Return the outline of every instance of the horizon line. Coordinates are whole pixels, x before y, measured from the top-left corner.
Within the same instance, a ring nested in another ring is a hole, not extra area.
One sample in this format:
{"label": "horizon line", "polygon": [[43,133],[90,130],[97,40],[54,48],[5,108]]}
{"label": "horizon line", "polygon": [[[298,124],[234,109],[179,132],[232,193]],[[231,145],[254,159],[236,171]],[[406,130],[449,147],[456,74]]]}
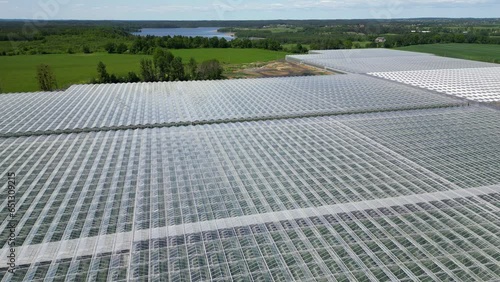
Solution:
{"label": "horizon line", "polygon": [[142,22],[158,22],[162,21],[173,22],[202,22],[206,21],[213,22],[224,22],[259,21],[342,21],[365,20],[390,21],[393,20],[412,20],[435,19],[481,19],[500,20],[500,18],[492,17],[410,17],[406,18],[392,18],[388,19],[380,18],[321,18],[299,19],[295,18],[281,19],[249,19],[229,20],[207,19],[185,20],[153,19],[155,20],[147,19],[115,19],[111,20],[97,19],[63,19],[65,18],[57,19],[42,20],[23,18],[0,18],[0,21],[35,21],[40,22],[63,21],[88,21],[115,22],[119,21]]}

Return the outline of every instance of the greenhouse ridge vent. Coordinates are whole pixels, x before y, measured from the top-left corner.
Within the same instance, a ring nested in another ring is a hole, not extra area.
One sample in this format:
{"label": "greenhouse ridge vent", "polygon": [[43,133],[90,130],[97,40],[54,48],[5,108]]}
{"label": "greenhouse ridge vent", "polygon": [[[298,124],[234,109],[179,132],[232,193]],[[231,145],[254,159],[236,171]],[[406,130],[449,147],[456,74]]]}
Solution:
{"label": "greenhouse ridge vent", "polygon": [[[0,177],[5,180],[9,172],[16,173],[16,271],[12,274],[4,263],[0,268],[0,281],[500,281],[500,110],[492,104],[500,101],[500,85],[495,78],[500,72],[499,65],[384,49],[312,51],[310,55],[291,55],[287,60],[343,72],[335,75],[216,81],[75,85],[63,92],[0,94],[0,101],[14,106],[0,111]],[[0,221],[0,258],[8,257],[9,219],[4,212]],[[0,209],[7,211],[8,199],[0,199]],[[3,182],[0,190],[5,196],[9,187]]]}

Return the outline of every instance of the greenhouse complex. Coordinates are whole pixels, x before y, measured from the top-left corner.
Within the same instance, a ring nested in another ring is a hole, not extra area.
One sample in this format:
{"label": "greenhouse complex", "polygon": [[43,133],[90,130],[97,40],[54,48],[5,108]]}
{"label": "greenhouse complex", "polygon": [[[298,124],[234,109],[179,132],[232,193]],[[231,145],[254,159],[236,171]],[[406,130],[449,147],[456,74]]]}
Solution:
{"label": "greenhouse complex", "polygon": [[[0,94],[0,103],[10,106],[0,111],[0,173],[2,178],[0,207],[1,281],[500,281],[500,107],[499,65],[382,49],[319,51],[286,59],[340,72],[335,75],[215,81],[90,85],[74,85],[64,92]],[[15,193],[15,202],[6,196]]]}

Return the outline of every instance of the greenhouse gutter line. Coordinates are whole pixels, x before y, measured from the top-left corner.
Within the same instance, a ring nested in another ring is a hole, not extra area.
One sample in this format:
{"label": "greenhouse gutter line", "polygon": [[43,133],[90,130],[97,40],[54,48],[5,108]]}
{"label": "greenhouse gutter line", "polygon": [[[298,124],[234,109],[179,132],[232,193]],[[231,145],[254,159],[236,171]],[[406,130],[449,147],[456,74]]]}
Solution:
{"label": "greenhouse gutter line", "polygon": [[[293,220],[317,216],[389,207],[399,205],[413,204],[474,196],[478,196],[500,192],[500,184],[488,186],[436,192],[371,200],[352,203],[344,203],[324,206],[274,212],[221,219],[148,229],[90,237],[32,245],[27,245],[20,247],[16,250],[19,258],[18,265],[31,264],[37,262],[49,262],[64,259],[95,255],[94,251],[96,246],[100,246],[98,253],[125,253],[130,251],[130,246],[134,243],[133,238],[139,238],[156,239],[222,229],[287,220]],[[0,253],[1,257],[6,257],[9,249],[4,247]],[[500,208],[496,207],[496,212],[500,211]]]}
{"label": "greenhouse gutter line", "polygon": [[128,130],[177,127],[192,126],[219,124],[239,123],[246,122],[266,121],[305,118],[335,116],[360,114],[381,113],[388,112],[411,111],[444,108],[465,107],[469,106],[466,103],[458,103],[415,107],[385,108],[350,111],[324,112],[305,114],[298,114],[294,115],[241,118],[221,120],[212,120],[188,122],[171,122],[152,124],[144,124],[102,127],[75,129],[52,130],[44,131],[34,131],[7,133],[0,134],[0,138],[23,137],[57,135],[78,133],[101,132]]}

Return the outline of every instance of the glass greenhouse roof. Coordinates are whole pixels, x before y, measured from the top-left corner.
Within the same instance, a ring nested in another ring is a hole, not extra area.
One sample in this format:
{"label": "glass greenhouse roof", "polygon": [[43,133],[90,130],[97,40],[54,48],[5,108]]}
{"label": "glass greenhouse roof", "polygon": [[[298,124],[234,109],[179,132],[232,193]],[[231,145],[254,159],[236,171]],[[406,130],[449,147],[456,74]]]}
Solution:
{"label": "glass greenhouse roof", "polygon": [[[363,48],[363,49],[325,50],[311,50],[309,53],[310,55],[293,55],[294,58],[306,59],[311,55],[315,55],[316,57],[320,57],[332,59],[364,58],[387,57],[394,57],[417,56],[435,56],[431,54],[414,52],[380,48],[372,49],[367,49]],[[323,56],[317,56],[321,54]]]}
{"label": "glass greenhouse roof", "polygon": [[0,103],[10,105],[8,110],[0,112],[0,135],[5,137],[12,136],[40,134],[69,133],[79,130],[128,129],[141,127],[183,125],[220,122],[256,120],[380,111],[437,107],[459,105],[463,102],[410,87],[375,78],[355,74],[345,75],[310,77],[299,77],[193,82],[88,85],[73,86],[64,93],[41,93],[0,95]]}
{"label": "glass greenhouse roof", "polygon": [[[3,179],[8,171],[15,171],[18,176],[18,224],[19,268],[14,277],[0,267],[2,281],[82,280],[217,281],[356,281],[494,281],[500,279],[500,143],[500,112],[482,107],[456,107],[449,108],[219,124],[6,138],[0,138],[0,172]],[[0,221],[1,256],[6,257],[6,213]],[[7,186],[2,185],[0,192],[5,194]],[[3,200],[0,205],[4,210],[7,202]]]}
{"label": "glass greenhouse roof", "polygon": [[[427,55],[422,55],[417,53],[398,51],[386,50],[379,55],[373,51],[366,52],[359,50],[357,54],[355,50],[347,53],[340,51],[331,51],[320,54],[302,55],[288,55],[287,60],[295,62],[299,62],[336,71],[351,73],[393,72],[398,71],[434,70],[445,69],[456,69],[475,68],[498,67],[497,64],[488,63]],[[412,55],[405,55],[401,53],[408,53]],[[389,55],[394,51],[394,55]]]}
{"label": "glass greenhouse roof", "polygon": [[[76,85],[64,92],[0,94],[0,103],[11,105],[0,113],[0,178],[7,179],[8,172],[16,172],[16,274],[9,273],[6,264],[0,265],[0,281],[355,281],[500,281],[500,111],[480,104],[471,106],[464,100],[497,101],[499,68],[495,65],[385,49],[315,51],[309,56],[291,56],[287,59],[359,74],[217,81],[91,85]],[[10,216],[6,211],[0,215],[0,258],[9,255]],[[6,196],[0,199],[0,210],[8,211],[9,201]],[[8,182],[0,182],[0,193],[8,195]]]}
{"label": "glass greenhouse roof", "polygon": [[496,102],[500,101],[500,67],[492,68],[456,69],[414,71],[371,73],[371,75],[415,86],[426,89],[433,90],[443,93],[476,101],[485,102]]}

